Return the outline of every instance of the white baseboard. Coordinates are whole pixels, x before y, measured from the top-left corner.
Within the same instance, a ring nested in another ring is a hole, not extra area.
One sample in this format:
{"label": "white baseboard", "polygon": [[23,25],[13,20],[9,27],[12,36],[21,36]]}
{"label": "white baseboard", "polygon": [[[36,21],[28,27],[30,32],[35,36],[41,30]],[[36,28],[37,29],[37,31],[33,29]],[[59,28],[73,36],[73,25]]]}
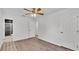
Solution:
{"label": "white baseboard", "polygon": [[[50,43],[52,43],[56,45],[61,46],[67,48],[74,50],[78,50],[74,48],[74,49],[69,47],[65,45],[60,44],[55,42],[52,42],[48,40],[43,40],[46,41]],[[45,39],[43,37],[39,37],[39,39]]]}

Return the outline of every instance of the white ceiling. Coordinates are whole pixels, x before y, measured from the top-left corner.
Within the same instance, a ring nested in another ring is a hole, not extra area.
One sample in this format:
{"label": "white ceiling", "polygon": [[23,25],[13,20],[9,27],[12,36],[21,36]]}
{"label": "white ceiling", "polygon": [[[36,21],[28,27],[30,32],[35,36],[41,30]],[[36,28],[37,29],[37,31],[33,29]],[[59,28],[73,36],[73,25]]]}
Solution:
{"label": "white ceiling", "polygon": [[[11,13],[9,14],[14,14],[14,13],[19,15],[20,14],[24,14],[26,12],[22,9],[24,8],[3,8],[3,10],[4,14],[8,13],[7,14]],[[43,12],[46,14],[48,14],[58,12],[62,10],[64,10],[64,7],[63,9],[61,8],[43,8]]]}
{"label": "white ceiling", "polygon": [[[5,15],[10,16],[20,16],[24,15],[26,11],[23,10],[23,8],[3,8],[3,9],[1,7],[0,10],[2,9],[3,16],[4,15],[7,16]],[[43,8],[44,11],[43,11],[45,15],[47,15],[56,14],[60,12],[60,13],[65,10],[71,10],[71,7],[70,9],[68,8]],[[72,8],[73,10],[78,11],[79,9],[79,8],[74,9],[76,8]]]}

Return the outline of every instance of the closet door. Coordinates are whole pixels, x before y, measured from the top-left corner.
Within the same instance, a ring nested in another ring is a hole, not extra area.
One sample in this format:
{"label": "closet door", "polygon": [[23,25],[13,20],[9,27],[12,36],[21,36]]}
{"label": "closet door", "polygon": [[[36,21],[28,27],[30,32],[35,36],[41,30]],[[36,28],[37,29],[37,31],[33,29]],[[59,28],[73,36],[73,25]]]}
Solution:
{"label": "closet door", "polygon": [[61,25],[61,27],[60,25],[61,29],[60,34],[62,39],[59,41],[62,42],[62,44],[61,42],[62,46],[75,50],[76,48],[77,43],[77,39],[76,35],[74,31],[75,31],[74,28],[75,27],[74,24],[74,19],[72,14],[67,11],[66,13],[62,13],[64,14],[60,16],[61,18],[61,23],[60,21]]}
{"label": "closet door", "polygon": [[5,36],[10,36],[13,32],[13,21],[11,20],[5,19]]}

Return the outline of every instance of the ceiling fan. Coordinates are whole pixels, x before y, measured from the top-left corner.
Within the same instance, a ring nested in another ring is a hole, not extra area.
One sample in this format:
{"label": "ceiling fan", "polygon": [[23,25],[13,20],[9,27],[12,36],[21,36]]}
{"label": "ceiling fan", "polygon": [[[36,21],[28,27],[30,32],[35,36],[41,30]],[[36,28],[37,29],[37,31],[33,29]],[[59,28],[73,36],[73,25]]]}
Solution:
{"label": "ceiling fan", "polygon": [[41,8],[32,8],[32,10],[30,10],[25,8],[23,9],[29,12],[24,15],[34,15],[32,16],[36,15],[34,16],[44,15],[44,14]]}

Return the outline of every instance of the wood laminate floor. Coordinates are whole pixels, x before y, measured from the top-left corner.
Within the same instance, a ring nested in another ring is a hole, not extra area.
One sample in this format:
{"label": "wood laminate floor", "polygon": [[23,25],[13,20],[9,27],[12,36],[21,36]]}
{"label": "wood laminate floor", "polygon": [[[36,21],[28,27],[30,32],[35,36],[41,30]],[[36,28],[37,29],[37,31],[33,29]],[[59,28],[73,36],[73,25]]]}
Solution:
{"label": "wood laminate floor", "polygon": [[4,42],[0,50],[3,51],[73,51],[73,50],[63,47],[55,45],[50,43],[37,38],[34,37],[26,39],[13,42],[13,41],[8,42]]}

